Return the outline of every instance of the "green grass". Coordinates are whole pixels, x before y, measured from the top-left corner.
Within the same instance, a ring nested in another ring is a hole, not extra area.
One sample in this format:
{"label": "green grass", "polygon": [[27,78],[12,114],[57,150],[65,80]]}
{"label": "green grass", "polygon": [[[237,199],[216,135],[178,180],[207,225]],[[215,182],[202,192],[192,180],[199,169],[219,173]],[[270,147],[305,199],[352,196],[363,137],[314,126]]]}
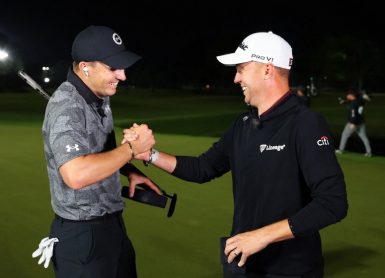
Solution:
{"label": "green grass", "polygon": [[345,179],[347,186],[349,205],[348,216],[339,224],[328,227],[322,231],[326,261],[326,277],[384,277],[385,273],[385,267],[383,264],[385,257],[383,250],[385,246],[385,223],[383,215],[385,214],[385,207],[383,204],[383,199],[385,195],[385,176],[384,172],[385,166],[385,161],[384,157],[379,157],[367,158],[355,153],[347,153],[338,157],[345,175]]}
{"label": "green grass", "polygon": [[[203,185],[184,182],[150,166],[146,168],[140,163],[135,164],[151,177],[169,193],[178,193],[178,200],[174,216],[167,219],[167,209],[162,209],[127,200],[124,215],[129,235],[136,249],[138,270],[140,278],[165,277],[207,278],[222,276],[219,260],[219,237],[227,235],[231,229],[232,211],[231,178],[229,174]],[[47,235],[52,218],[52,213],[41,134],[41,126],[44,112],[45,100],[34,94],[0,94],[0,167],[2,175],[0,182],[0,210],[3,216],[0,226],[0,272],[2,277],[53,277],[52,268],[45,269],[37,264],[37,260],[31,257],[41,238]],[[326,277],[385,277],[385,227],[383,199],[385,195],[385,157],[377,156],[370,158],[363,157],[360,153],[348,152],[338,157],[345,175],[350,206],[348,216],[342,222],[322,230],[323,244],[326,263]],[[112,105],[117,127],[117,137],[119,141],[121,128],[135,122],[148,122],[155,132],[157,140],[157,148],[171,153],[196,155],[207,149],[226,128],[234,116],[245,110],[240,96],[212,96],[193,93],[138,92],[130,91],[114,96]],[[322,96],[311,101],[313,109],[323,114],[338,134],[345,120],[345,110],[336,104],[334,96]],[[381,117],[385,101],[381,99],[367,105],[376,111],[368,111],[368,134],[384,139],[385,122]],[[128,184],[124,178],[121,183]]]}

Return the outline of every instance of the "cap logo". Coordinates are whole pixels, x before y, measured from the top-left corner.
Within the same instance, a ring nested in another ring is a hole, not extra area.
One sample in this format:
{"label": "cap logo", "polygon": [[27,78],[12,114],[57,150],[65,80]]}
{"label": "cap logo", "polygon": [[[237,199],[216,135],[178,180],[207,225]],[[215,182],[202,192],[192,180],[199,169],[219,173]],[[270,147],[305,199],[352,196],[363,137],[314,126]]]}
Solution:
{"label": "cap logo", "polygon": [[113,33],[112,37],[114,42],[118,45],[121,45],[122,44],[122,40],[118,34],[117,33]]}
{"label": "cap logo", "polygon": [[289,61],[289,66],[292,66],[293,60],[293,58],[290,58]]}
{"label": "cap logo", "polygon": [[243,50],[249,49],[248,48],[248,46],[243,43],[245,42],[241,42],[239,46],[238,47],[242,49]]}
{"label": "cap logo", "polygon": [[274,58],[266,56],[256,55],[258,54],[253,54],[252,53],[251,58],[259,59],[257,60],[267,61],[272,63],[274,60]]}

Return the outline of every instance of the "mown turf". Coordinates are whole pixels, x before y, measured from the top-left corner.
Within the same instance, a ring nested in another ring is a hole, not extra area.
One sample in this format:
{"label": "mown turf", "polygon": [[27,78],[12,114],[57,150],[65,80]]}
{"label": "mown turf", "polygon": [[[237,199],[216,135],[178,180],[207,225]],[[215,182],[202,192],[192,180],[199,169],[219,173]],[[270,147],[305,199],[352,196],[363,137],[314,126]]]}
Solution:
{"label": "mown turf", "polygon": [[[219,237],[229,234],[232,214],[231,177],[227,175],[202,185],[181,181],[152,167],[145,168],[141,163],[135,163],[169,193],[178,193],[178,200],[174,216],[168,219],[166,210],[127,200],[124,215],[126,221],[128,233],[136,248],[139,277],[145,278],[160,277],[184,277],[198,278],[221,277],[221,270],[219,262]],[[51,267],[47,269],[37,265],[37,259],[32,259],[31,255],[41,238],[47,235],[52,216],[41,134],[41,125],[43,117],[45,100],[34,94],[0,94],[0,167],[1,171],[0,190],[0,210],[3,216],[0,226],[0,277],[53,277]],[[385,158],[378,156],[367,158],[358,153],[348,152],[338,158],[344,171],[348,189],[350,207],[348,217],[341,222],[322,231],[326,264],[326,277],[385,277],[385,271],[385,227],[383,199],[385,195]],[[211,96],[192,93],[186,94],[163,93],[157,95],[147,92],[130,92],[117,95],[113,102],[113,109],[117,125],[117,136],[119,141],[121,128],[133,122],[151,122],[157,139],[157,148],[173,153],[195,155],[207,149],[227,126],[233,115],[245,110],[239,96]],[[339,110],[328,106],[336,97],[332,96],[312,100],[312,107],[324,113],[325,117],[340,120],[346,115],[334,116],[329,114],[330,109]],[[377,126],[384,127],[384,120],[371,120]],[[344,123],[332,122],[337,128]],[[379,138],[384,131],[379,129]],[[128,184],[123,178],[122,183]]]}

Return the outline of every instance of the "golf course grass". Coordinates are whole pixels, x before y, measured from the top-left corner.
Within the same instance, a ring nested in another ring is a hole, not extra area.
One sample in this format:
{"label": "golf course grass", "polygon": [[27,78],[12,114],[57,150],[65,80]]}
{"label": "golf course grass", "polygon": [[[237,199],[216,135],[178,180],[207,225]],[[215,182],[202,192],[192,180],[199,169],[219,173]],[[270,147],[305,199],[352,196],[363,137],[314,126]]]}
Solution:
{"label": "golf course grass", "polygon": [[[138,273],[140,278],[166,277],[201,278],[221,277],[221,266],[219,260],[219,237],[229,235],[232,218],[232,199],[231,178],[229,174],[205,184],[195,184],[179,180],[151,166],[145,168],[140,162],[133,163],[170,194],[177,193],[178,199],[174,215],[167,219],[167,209],[158,208],[127,200],[124,215],[128,233],[136,249]],[[53,277],[52,267],[45,269],[31,256],[41,239],[47,235],[53,214],[50,203],[49,189],[42,143],[41,129],[46,101],[36,93],[26,93],[0,94],[0,167],[1,171],[0,188],[0,210],[3,216],[0,226],[0,277],[35,277]],[[385,277],[385,207],[383,201],[385,194],[385,157],[375,154],[381,152],[377,144],[372,158],[362,156],[360,142],[353,137],[353,143],[348,143],[348,151],[338,157],[346,179],[349,203],[348,215],[344,220],[321,231],[326,265],[324,277]],[[212,95],[200,92],[139,91],[125,90],[111,98],[116,127],[117,141],[121,139],[121,129],[135,123],[148,123],[156,135],[156,149],[182,155],[197,155],[206,150],[229,125],[234,117],[245,110],[242,97],[238,95]],[[319,95],[312,99],[312,109],[324,115],[337,138],[346,120],[346,109],[337,103],[337,94]],[[376,97],[366,106],[367,130],[370,139],[375,138],[380,142],[385,141],[385,122],[383,115],[385,104],[385,95]],[[128,181],[122,178],[122,184],[126,185]]]}

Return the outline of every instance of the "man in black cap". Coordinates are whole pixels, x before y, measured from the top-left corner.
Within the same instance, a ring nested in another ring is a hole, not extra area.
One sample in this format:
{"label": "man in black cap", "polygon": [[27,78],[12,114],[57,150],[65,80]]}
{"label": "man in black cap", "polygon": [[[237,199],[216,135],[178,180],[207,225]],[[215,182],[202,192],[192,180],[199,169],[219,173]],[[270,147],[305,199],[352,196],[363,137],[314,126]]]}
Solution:
{"label": "man in black cap", "polygon": [[144,124],[133,127],[138,135],[135,141],[125,143],[116,147],[113,122],[109,97],[115,95],[119,82],[126,79],[125,70],[139,60],[139,56],[126,50],[121,38],[114,30],[103,26],[89,26],[76,36],[72,48],[73,65],[68,73],[67,80],[58,87],[47,105],[43,126],[44,148],[50,185],[51,202],[55,217],[51,226],[50,237],[59,240],[54,244],[53,264],[56,277],[70,278],[75,277],[105,278],[109,277],[136,277],[135,252],[131,242],[127,236],[124,222],[121,215],[124,205],[121,195],[120,173],[130,178],[131,194],[134,194],[135,184],[144,183],[159,194],[160,190],[147,178],[128,171],[127,165],[136,155],[150,150],[155,143],[152,131]]}

